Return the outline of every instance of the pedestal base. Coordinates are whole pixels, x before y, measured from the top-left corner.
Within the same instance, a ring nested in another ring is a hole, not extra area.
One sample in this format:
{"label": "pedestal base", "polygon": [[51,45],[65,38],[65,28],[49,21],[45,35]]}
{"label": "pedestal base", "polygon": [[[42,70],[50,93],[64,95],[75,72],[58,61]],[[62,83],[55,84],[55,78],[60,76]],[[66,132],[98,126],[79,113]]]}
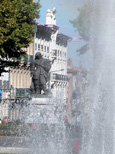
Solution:
{"label": "pedestal base", "polygon": [[26,110],[27,110],[26,113],[27,111],[27,115],[25,119],[26,123],[57,123],[58,121],[56,113],[56,109],[55,102],[53,102],[53,99],[47,97],[45,98],[46,97],[41,98],[37,98],[33,97],[31,100],[31,101],[28,102],[28,106]]}
{"label": "pedestal base", "polygon": [[50,99],[48,98],[43,97],[45,98],[32,98],[32,99],[30,103],[33,105],[50,105],[48,104],[53,105],[50,101]]}

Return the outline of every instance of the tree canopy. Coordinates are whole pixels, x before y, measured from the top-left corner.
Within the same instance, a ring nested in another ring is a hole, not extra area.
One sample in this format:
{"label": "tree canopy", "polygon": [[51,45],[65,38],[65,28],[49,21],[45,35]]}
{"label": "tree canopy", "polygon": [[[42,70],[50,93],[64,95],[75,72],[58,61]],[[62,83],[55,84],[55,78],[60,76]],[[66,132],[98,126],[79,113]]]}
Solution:
{"label": "tree canopy", "polygon": [[[79,34],[82,38],[82,39],[88,43],[89,39],[90,39],[90,35],[91,29],[90,30],[92,22],[92,17],[91,13],[93,12],[92,1],[90,0],[88,0],[87,3],[86,2],[82,8],[78,8],[79,15],[78,16],[76,19],[70,20],[70,22],[73,26],[79,33]],[[88,49],[88,44],[84,45],[81,49],[77,50],[80,54],[84,54]]]}
{"label": "tree canopy", "polygon": [[[36,2],[38,3],[33,2],[33,0],[0,0],[0,74],[6,71],[5,68],[9,66],[14,66],[19,64],[22,57],[26,55],[26,51],[22,50],[27,47],[28,47],[33,38],[34,33],[35,33],[34,29],[35,23],[35,18],[39,18],[40,7],[40,1]],[[15,61],[13,60],[14,58],[15,60]]]}

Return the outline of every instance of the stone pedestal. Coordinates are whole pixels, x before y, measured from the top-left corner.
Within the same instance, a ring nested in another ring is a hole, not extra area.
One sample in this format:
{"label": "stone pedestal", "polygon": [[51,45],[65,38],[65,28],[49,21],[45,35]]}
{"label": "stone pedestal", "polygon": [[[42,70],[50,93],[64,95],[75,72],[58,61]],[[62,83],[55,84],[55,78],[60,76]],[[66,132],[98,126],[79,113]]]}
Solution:
{"label": "stone pedestal", "polygon": [[33,97],[31,101],[30,100],[30,104],[35,105],[54,105],[54,104],[50,102],[50,98],[44,98],[46,97],[38,98]]}
{"label": "stone pedestal", "polygon": [[[29,134],[30,138],[30,147],[32,147],[32,153],[37,153],[41,154],[47,152],[51,154],[56,153],[60,153],[60,154],[65,153],[67,152],[64,152],[65,144],[64,142],[66,141],[65,136],[64,114],[63,106],[63,102],[59,99],[42,96],[41,98],[35,97],[34,97],[29,101],[27,106],[25,107],[24,114],[25,114],[24,116],[25,124],[26,122],[28,127],[29,125],[30,130]],[[63,144],[63,148],[62,146]]]}
{"label": "stone pedestal", "polygon": [[56,106],[54,101],[53,103],[53,99],[48,97],[43,96],[43,97],[40,98],[34,97],[28,102],[28,107],[26,107],[25,112],[26,112],[25,121],[27,123],[48,123],[46,124],[51,123],[57,123],[58,121],[58,119],[56,113]]}

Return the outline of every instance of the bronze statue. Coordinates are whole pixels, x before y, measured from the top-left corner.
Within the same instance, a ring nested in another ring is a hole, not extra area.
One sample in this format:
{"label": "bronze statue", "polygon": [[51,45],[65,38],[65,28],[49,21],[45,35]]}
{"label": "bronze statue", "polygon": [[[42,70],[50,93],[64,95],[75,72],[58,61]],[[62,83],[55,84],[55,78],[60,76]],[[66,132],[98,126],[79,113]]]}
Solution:
{"label": "bronze statue", "polygon": [[33,94],[41,94],[42,89],[45,95],[47,90],[46,88],[46,84],[49,80],[50,78],[49,71],[51,67],[51,65],[54,61],[55,60],[51,61],[48,59],[43,58],[40,52],[38,52],[35,54],[35,58],[33,62],[31,63],[30,68],[32,77],[32,81],[31,90]]}

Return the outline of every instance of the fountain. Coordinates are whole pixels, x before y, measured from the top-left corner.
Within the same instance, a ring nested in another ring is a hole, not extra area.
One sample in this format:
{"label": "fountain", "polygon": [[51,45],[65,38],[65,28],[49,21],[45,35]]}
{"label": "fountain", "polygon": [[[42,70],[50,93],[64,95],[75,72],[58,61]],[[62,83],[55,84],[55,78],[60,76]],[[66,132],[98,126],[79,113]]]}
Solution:
{"label": "fountain", "polygon": [[60,103],[62,103],[62,99],[58,99],[50,98],[47,103],[48,104],[41,103],[34,101],[33,102],[31,101],[27,102],[29,103],[28,106],[22,109],[22,114],[21,119],[24,119],[26,125],[29,126],[28,135],[28,146],[31,151],[32,152],[36,154],[42,153],[47,154],[54,153],[58,154],[59,153],[61,154],[66,153],[65,144],[65,132],[64,119],[63,121],[64,115],[64,106]]}
{"label": "fountain", "polygon": [[89,76],[90,85],[88,88],[84,98],[83,123],[83,130],[82,145],[81,154],[114,154],[115,152],[115,84],[114,86],[115,78],[115,42],[114,44],[115,36],[115,1],[113,0],[109,1],[107,0],[95,1],[97,0],[92,0],[93,12],[91,12],[91,21],[92,25],[90,28],[90,35],[91,33],[90,40],[90,51],[92,55],[93,59],[93,61],[92,65],[90,69],[90,78]]}
{"label": "fountain", "polygon": [[[115,16],[114,18],[115,10],[115,0],[99,0],[101,1],[93,0],[89,0],[92,1],[93,12],[91,12],[91,16],[90,39],[90,51],[93,58],[93,62],[89,72],[90,72],[89,79],[90,83],[84,95],[83,106],[83,117],[82,121],[83,127],[82,142],[82,146],[80,154],[114,154],[115,152],[115,107],[114,103],[115,99],[115,88],[114,84],[115,80],[115,66],[114,68],[115,60],[115,42],[114,44],[115,36]],[[50,95],[44,95],[44,97],[38,98],[37,95],[42,93],[41,87],[40,89],[34,91],[39,94],[34,94],[31,101],[30,99],[26,106],[22,109],[20,118],[24,121],[28,128],[28,132],[24,137],[27,141],[27,146],[30,150],[30,153],[37,154],[70,154],[67,150],[66,142],[65,127],[63,118],[65,114],[64,112],[64,104],[62,98],[54,98]],[[47,91],[44,92],[47,93]]]}
{"label": "fountain", "polygon": [[32,62],[30,67],[32,75],[32,84],[31,86],[32,96],[30,100],[28,100],[27,105],[22,107],[20,118],[26,124],[28,129],[25,138],[27,138],[27,146],[33,154],[52,154],[54,153],[57,154],[62,154],[67,153],[66,150],[65,145],[66,147],[65,130],[64,119],[65,115],[64,100],[61,98],[53,98],[52,94],[51,93],[46,87],[47,82],[48,80],[48,76],[49,70],[51,67],[50,63],[52,62],[47,59],[42,58],[42,56],[38,51],[35,56],[35,60]]}

